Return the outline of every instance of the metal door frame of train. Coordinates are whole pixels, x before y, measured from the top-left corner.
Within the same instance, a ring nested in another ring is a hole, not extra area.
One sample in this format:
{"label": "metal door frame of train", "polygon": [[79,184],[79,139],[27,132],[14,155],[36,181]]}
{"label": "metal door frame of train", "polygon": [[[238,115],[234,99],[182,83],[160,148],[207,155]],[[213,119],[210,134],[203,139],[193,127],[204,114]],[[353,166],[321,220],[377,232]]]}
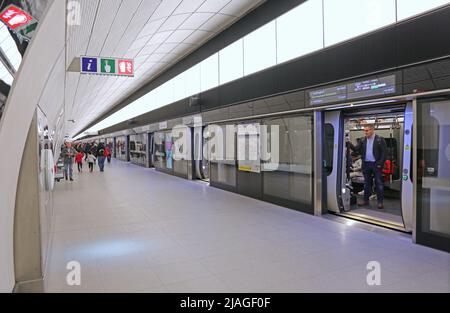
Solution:
{"label": "metal door frame of train", "polygon": [[[347,110],[356,109],[359,107],[350,105],[337,109],[324,111],[322,130],[324,134],[326,125],[331,124],[334,129],[333,164],[333,170],[329,176],[323,176],[323,184],[328,185],[322,189],[325,190],[326,199],[323,199],[327,210],[336,213],[341,213],[344,205],[343,200],[343,193],[341,191],[345,182],[341,181],[343,165],[344,127],[344,118]],[[403,226],[405,231],[409,232],[413,232],[413,201],[414,197],[413,190],[413,183],[411,179],[411,173],[413,172],[412,163],[413,125],[413,103],[410,101],[402,101],[397,103],[393,103],[388,106],[382,102],[378,103],[375,101],[371,106],[379,106],[380,109],[387,108],[404,107],[404,123],[405,127],[404,132],[404,141],[402,149],[403,157],[403,161],[401,165],[401,177],[406,177],[402,182],[402,187],[400,206],[402,214]],[[324,156],[322,156],[319,163],[324,165]],[[336,186],[331,191],[330,186]],[[362,106],[361,111],[366,110]]]}
{"label": "metal door frame of train", "polygon": [[[210,164],[209,159],[209,155],[205,157],[204,152],[204,147],[206,138],[204,134],[208,126],[203,125],[200,127],[194,127],[191,129],[192,137],[193,157],[194,169],[195,173],[194,177],[199,180],[206,181],[204,182],[209,182]],[[205,162],[209,164],[207,166],[208,170],[208,175],[205,175],[204,168]]]}

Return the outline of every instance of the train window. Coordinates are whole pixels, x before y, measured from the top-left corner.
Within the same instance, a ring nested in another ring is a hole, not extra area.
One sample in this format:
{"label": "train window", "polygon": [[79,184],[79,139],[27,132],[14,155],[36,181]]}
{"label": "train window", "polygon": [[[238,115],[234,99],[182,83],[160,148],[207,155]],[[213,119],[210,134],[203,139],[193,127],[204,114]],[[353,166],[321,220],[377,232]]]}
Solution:
{"label": "train window", "polygon": [[312,185],[313,131],[313,121],[311,115],[287,117],[265,121],[264,124],[269,126],[268,131],[271,138],[273,126],[278,126],[279,158],[277,169],[273,171],[273,161],[263,163],[264,183],[264,195],[270,197],[292,202],[310,205],[312,204],[311,194],[313,189]]}
{"label": "train window", "polygon": [[[414,174],[413,167],[414,169],[414,163],[413,165],[414,159],[414,153],[416,153],[414,143],[412,139],[411,147],[411,151],[410,164],[410,179],[413,184],[414,184],[415,179]],[[411,131],[411,133],[414,133],[414,129],[415,125],[413,125]]]}
{"label": "train window", "polygon": [[421,104],[418,109],[418,144],[417,151],[418,155],[417,174],[417,237],[418,242],[429,245],[449,251],[450,243],[450,208],[448,205],[448,199],[450,199],[450,101],[446,101],[426,102]]}
{"label": "train window", "polygon": [[130,152],[130,161],[135,164],[139,165],[146,166],[147,160],[147,134],[137,134],[135,135],[130,135],[130,142],[129,146]]}
{"label": "train window", "polygon": [[126,143],[126,137],[121,136],[123,137],[117,137],[116,142],[116,157],[121,160],[126,161],[126,148],[127,150]]}
{"label": "train window", "polygon": [[170,145],[167,141],[171,141],[171,137],[166,137],[166,132],[157,132],[154,136],[154,157],[155,167],[163,170],[170,169],[167,165],[168,157],[166,148],[169,144]]}
{"label": "train window", "polygon": [[324,135],[325,140],[324,145],[324,150],[323,161],[324,171],[327,176],[331,175],[333,171],[334,151],[334,146],[335,132],[334,127],[330,124],[325,124],[325,131]]}
{"label": "train window", "polygon": [[235,125],[217,125],[219,126],[208,127],[206,131],[211,133],[206,143],[211,164],[210,169],[210,182],[234,188],[237,186],[236,161],[236,140]]}

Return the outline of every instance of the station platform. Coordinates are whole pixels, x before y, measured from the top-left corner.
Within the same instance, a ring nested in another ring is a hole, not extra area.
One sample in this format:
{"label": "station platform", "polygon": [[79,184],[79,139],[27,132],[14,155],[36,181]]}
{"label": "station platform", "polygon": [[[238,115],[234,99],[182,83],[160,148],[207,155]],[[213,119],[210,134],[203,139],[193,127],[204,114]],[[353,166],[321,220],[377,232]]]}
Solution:
{"label": "station platform", "polygon": [[[45,292],[121,292],[164,293],[168,292],[207,293],[254,292],[258,293],[343,292],[450,292],[450,254],[413,244],[410,236],[400,233],[329,216],[317,217],[213,188],[202,182],[189,181],[126,163],[113,160],[104,173],[86,171],[75,175],[75,181],[57,183],[54,195],[55,218],[49,251],[49,261],[45,285]],[[78,261],[81,266],[81,286],[70,287],[66,284],[67,262]],[[370,271],[366,268],[371,261],[379,262],[381,269],[381,286],[369,286],[367,280]]]}

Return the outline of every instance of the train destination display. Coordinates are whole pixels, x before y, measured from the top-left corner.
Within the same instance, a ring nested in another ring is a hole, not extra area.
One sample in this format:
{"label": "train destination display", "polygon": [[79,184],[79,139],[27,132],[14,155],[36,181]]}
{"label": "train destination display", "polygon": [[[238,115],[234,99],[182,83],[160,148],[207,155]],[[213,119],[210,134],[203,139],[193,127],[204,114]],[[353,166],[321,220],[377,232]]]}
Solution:
{"label": "train destination display", "polygon": [[354,82],[349,84],[314,90],[309,92],[310,105],[314,106],[340,102],[348,100],[362,99],[377,96],[387,95],[396,93],[396,76],[394,75],[387,76],[363,81]]}
{"label": "train destination display", "polygon": [[375,79],[358,82],[348,85],[348,99],[357,99],[364,98],[381,95],[394,94],[396,91],[396,79],[395,75],[390,75],[392,76],[383,77]]}
{"label": "train destination display", "polygon": [[331,88],[322,89],[310,92],[311,105],[317,105],[324,104],[332,102],[336,102],[343,101],[347,99],[347,86],[343,85],[345,86],[329,87]]}

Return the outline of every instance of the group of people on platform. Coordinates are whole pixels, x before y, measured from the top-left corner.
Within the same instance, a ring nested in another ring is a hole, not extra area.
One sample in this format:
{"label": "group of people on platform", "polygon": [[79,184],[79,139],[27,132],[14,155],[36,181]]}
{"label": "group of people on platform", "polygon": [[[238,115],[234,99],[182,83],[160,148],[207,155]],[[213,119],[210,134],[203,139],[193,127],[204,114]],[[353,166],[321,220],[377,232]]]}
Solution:
{"label": "group of people on platform", "polygon": [[109,146],[102,143],[87,143],[74,145],[70,142],[66,142],[63,146],[61,152],[61,158],[64,164],[64,176],[66,180],[73,181],[73,164],[76,162],[79,174],[83,172],[83,163],[86,162],[89,167],[89,171],[92,173],[94,170],[94,165],[97,163],[101,172],[104,172],[105,166],[106,161],[111,162],[112,153],[111,152],[111,148]]}

